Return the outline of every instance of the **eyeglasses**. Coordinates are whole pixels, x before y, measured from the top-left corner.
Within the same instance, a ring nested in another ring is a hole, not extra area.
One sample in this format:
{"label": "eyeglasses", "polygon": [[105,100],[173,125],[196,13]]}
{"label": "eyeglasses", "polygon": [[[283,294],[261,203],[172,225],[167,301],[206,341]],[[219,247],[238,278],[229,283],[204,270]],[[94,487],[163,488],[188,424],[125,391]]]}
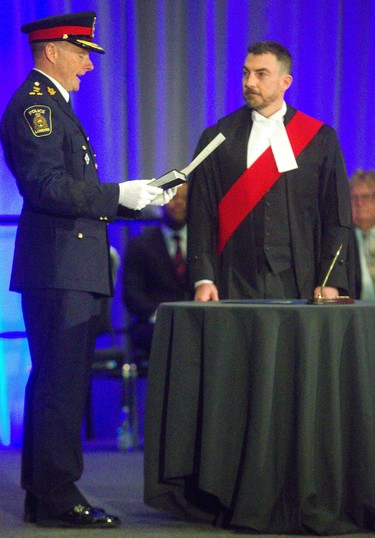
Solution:
{"label": "eyeglasses", "polygon": [[354,202],[360,202],[358,201],[365,202],[370,202],[375,201],[375,191],[374,193],[362,194],[352,194],[351,196],[351,200]]}

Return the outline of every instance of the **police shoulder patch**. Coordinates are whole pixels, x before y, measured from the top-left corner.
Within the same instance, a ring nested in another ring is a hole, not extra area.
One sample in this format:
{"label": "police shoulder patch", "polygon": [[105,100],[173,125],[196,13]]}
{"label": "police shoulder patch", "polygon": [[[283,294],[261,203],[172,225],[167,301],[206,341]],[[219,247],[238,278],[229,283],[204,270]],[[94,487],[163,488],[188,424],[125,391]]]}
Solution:
{"label": "police shoulder patch", "polygon": [[27,108],[24,112],[24,116],[34,136],[38,137],[47,136],[52,133],[52,115],[50,107],[42,105],[35,105]]}

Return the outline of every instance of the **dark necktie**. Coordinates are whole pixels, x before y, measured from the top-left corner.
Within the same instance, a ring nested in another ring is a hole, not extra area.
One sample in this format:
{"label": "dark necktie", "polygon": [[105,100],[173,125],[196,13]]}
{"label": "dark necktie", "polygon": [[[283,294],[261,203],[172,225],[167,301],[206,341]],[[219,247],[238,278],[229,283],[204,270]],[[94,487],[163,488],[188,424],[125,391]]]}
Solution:
{"label": "dark necktie", "polygon": [[177,275],[181,281],[182,283],[184,280],[185,274],[186,264],[181,248],[181,238],[178,234],[174,234],[176,235],[173,235],[173,240],[175,241],[176,245],[175,256],[174,254],[173,261],[175,269]]}

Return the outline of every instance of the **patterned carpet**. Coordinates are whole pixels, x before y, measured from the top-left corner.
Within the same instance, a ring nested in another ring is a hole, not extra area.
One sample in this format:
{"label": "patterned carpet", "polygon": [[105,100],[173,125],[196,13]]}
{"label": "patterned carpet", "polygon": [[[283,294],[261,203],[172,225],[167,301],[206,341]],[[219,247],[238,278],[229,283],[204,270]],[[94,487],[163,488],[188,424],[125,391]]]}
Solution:
{"label": "patterned carpet", "polygon": [[[85,472],[79,484],[80,488],[93,505],[105,507],[108,512],[118,515],[122,520],[122,525],[119,529],[100,530],[48,529],[36,527],[35,525],[23,523],[22,518],[23,492],[19,487],[20,451],[16,449],[0,449],[0,538],[70,538],[85,537],[100,538],[107,533],[109,537],[162,538],[174,537],[209,538],[220,538],[233,537],[235,533],[216,529],[208,525],[195,524],[177,519],[164,513],[160,513],[144,505],[143,500],[143,451],[136,451],[128,453],[117,450],[115,440],[85,443]],[[350,536],[359,538],[375,537],[375,533]],[[270,538],[276,535],[266,535]]]}

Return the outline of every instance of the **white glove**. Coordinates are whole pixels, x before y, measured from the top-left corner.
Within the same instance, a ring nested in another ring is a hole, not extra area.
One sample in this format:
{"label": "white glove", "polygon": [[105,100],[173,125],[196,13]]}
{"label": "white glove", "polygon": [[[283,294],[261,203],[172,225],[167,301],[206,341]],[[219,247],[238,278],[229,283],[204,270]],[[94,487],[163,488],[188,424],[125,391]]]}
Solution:
{"label": "white glove", "polygon": [[177,192],[178,186],[177,186],[166,190],[156,196],[150,204],[151,205],[155,205],[162,206],[168,203],[175,196]]}
{"label": "white glove", "polygon": [[162,196],[164,194],[161,188],[147,185],[152,180],[131,180],[119,184],[120,193],[119,196],[119,204],[134,210],[140,210],[153,201],[158,195]]}

